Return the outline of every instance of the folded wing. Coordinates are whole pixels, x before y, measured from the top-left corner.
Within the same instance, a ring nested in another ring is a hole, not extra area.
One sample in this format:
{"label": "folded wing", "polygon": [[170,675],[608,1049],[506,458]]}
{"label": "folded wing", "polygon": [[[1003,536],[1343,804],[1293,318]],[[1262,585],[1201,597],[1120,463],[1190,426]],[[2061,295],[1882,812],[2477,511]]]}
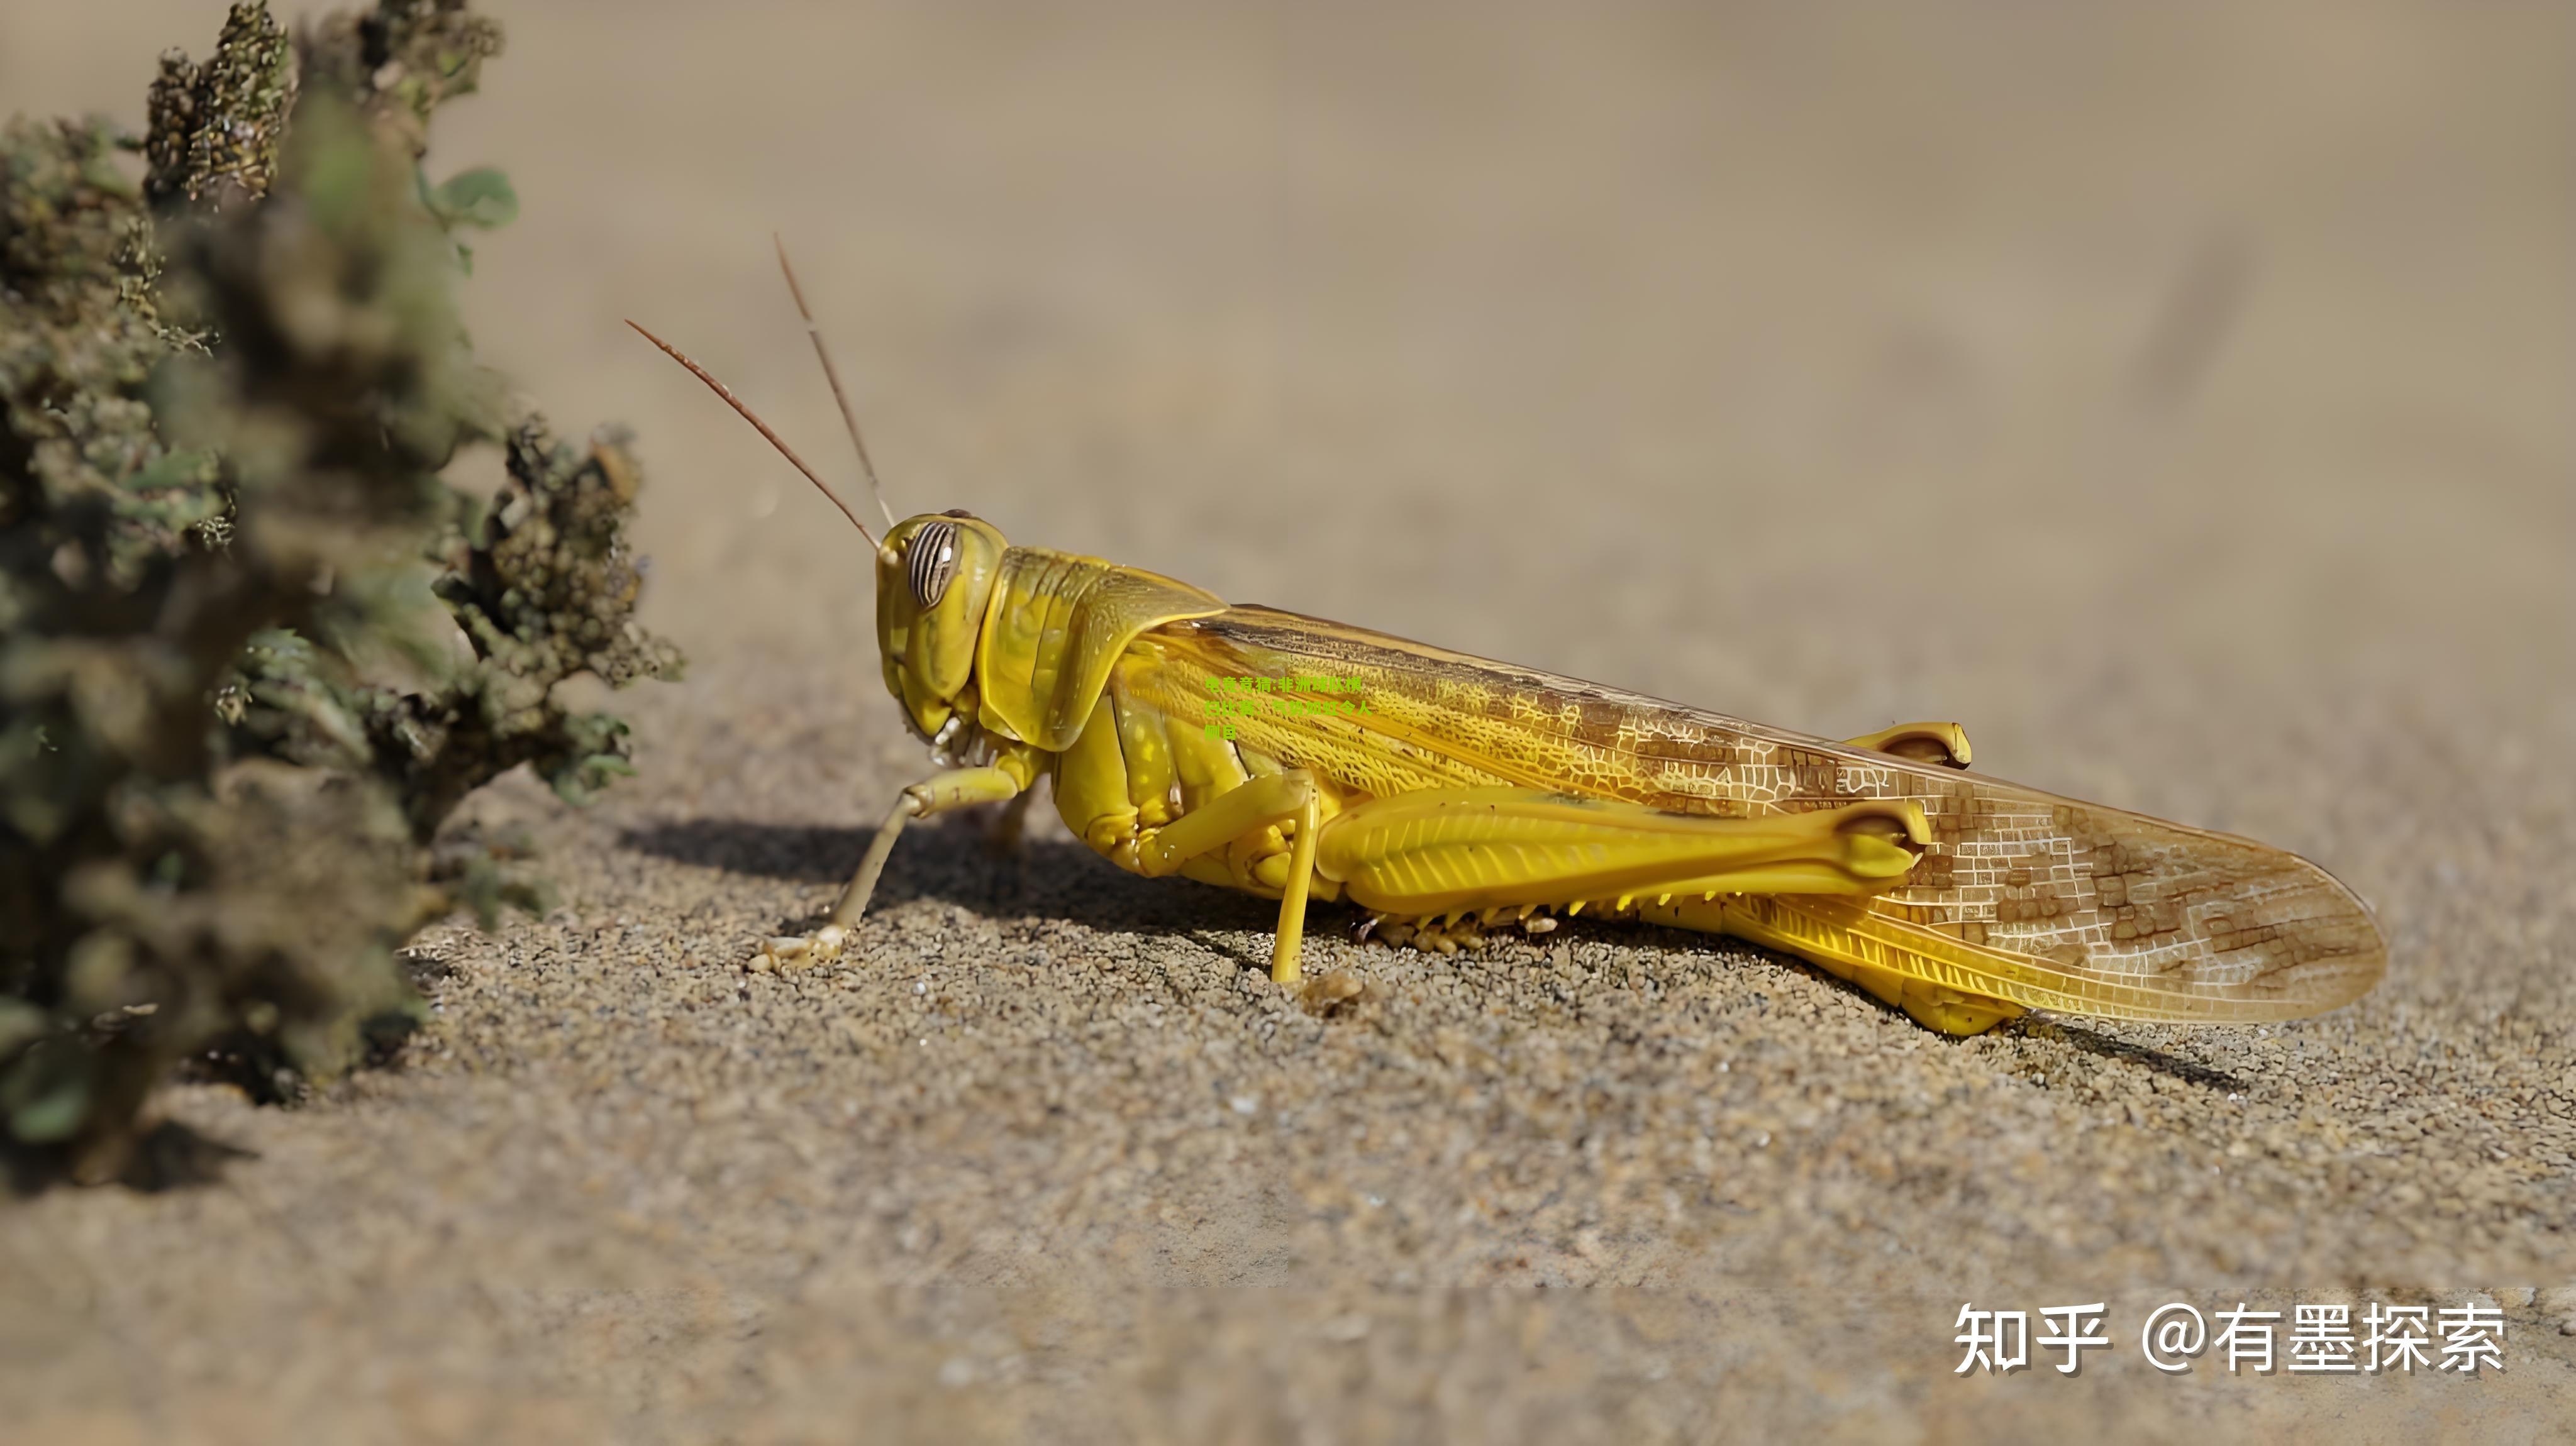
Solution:
{"label": "folded wing", "polygon": [[1140,637],[1125,684],[1182,718],[1254,680],[1270,680],[1269,704],[1224,712],[1243,745],[1326,776],[1347,792],[1382,797],[1423,788],[1509,784],[1622,800],[1681,814],[1747,818],[1842,807],[1863,799],[1913,800],[1926,811],[1933,841],[1906,884],[1868,901],[1873,933],[1942,959],[1945,981],[2030,1007],[2144,1020],[2220,1022],[2292,1018],[2322,1012],[2362,996],[2385,972],[2386,945],[2361,900],[2326,872],[2298,856],[2254,842],[1570,679],[1262,607],[1236,607],[1212,617],[1163,625]]}

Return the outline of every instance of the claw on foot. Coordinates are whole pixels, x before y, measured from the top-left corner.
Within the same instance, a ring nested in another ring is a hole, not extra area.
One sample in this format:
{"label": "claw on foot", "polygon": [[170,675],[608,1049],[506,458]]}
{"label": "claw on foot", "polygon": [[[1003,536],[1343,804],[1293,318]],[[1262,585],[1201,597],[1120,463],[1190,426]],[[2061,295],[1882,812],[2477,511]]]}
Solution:
{"label": "claw on foot", "polygon": [[746,966],[749,972],[760,974],[795,972],[835,962],[843,956],[850,939],[848,931],[838,925],[827,925],[812,934],[803,936],[776,936],[765,940],[756,955]]}

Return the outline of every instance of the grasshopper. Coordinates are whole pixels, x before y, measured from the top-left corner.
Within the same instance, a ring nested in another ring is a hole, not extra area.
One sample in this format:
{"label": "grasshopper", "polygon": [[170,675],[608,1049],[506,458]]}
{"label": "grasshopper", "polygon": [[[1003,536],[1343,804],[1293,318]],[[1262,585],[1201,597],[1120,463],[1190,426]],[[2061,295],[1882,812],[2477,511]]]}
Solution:
{"label": "grasshopper", "polygon": [[1563,917],[1591,914],[1732,936],[1796,955],[1946,1034],[1972,1035],[2031,1010],[2159,1023],[2233,1023],[2301,1018],[2359,999],[2385,972],[2386,944],[2363,901],[2314,863],[2258,843],[1971,774],[1971,745],[1956,723],[1916,723],[1837,742],[1216,595],[1145,569],[1008,541],[997,527],[960,509],[893,520],[837,374],[781,246],[779,260],[889,529],[881,541],[798,455],[712,374],[639,325],[634,328],[714,390],[838,507],[875,547],[877,632],[884,680],[937,771],[903,790],[823,927],[762,946],[771,966],[813,966],[847,953],[894,844],[910,821],[977,804],[1008,803],[1011,830],[1042,778],[1071,832],[1118,867],[1151,878],[1177,875],[1279,901],[1271,977],[1295,984],[1309,902],[1344,899],[1361,911],[1358,936],[1450,954],[1503,927],[1545,934]]}

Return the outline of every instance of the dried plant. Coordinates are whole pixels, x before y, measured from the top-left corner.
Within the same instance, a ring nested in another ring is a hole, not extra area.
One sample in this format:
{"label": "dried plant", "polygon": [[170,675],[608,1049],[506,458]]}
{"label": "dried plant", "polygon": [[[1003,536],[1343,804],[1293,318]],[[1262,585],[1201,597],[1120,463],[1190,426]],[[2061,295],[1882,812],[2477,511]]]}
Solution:
{"label": "dried plant", "polygon": [[[129,1174],[152,1087],[182,1060],[224,1058],[258,1091],[340,1070],[408,1030],[418,1008],[394,953],[417,928],[454,908],[536,904],[535,884],[484,855],[434,860],[438,826],[473,789],[524,762],[577,802],[628,768],[624,724],[563,706],[556,684],[585,673],[614,685],[678,675],[677,652],[633,623],[640,571],[623,538],[641,475],[620,431],[566,446],[472,359],[452,298],[472,259],[459,231],[506,223],[518,202],[500,173],[478,169],[433,185],[421,168],[432,111],[473,88],[500,32],[457,0],[391,0],[291,38],[260,4],[235,5],[210,60],[165,56],[140,139],[98,122],[11,122],[0,142],[0,1132],[25,1176]],[[440,478],[461,448],[502,447],[509,481],[488,504]]]}

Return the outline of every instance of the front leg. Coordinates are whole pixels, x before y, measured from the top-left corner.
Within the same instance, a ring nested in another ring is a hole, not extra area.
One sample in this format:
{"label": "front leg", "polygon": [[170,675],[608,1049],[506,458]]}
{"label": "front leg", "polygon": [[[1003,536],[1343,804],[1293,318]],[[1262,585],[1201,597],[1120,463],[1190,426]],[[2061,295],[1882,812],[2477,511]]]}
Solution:
{"label": "front leg", "polygon": [[771,938],[762,945],[760,959],[770,969],[811,967],[839,959],[871,898],[895,843],[910,820],[977,804],[1010,801],[1023,793],[1024,782],[1002,766],[953,769],[906,788],[878,831],[852,879],[839,898],[826,924],[809,936]]}

